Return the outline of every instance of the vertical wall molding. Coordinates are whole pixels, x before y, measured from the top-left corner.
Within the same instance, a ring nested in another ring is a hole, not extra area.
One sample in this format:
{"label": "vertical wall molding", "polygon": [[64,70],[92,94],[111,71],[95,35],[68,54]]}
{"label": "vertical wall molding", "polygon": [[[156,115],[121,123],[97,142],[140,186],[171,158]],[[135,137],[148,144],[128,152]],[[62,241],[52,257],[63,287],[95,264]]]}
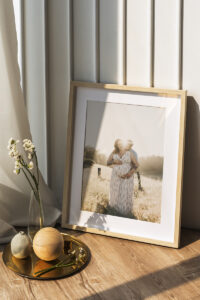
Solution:
{"label": "vertical wall molding", "polygon": [[165,88],[178,89],[180,85],[180,56],[181,50],[180,37],[181,27],[180,29],[181,19],[181,0],[164,0],[166,1],[155,0],[155,36],[154,59],[154,86],[161,88]]}
{"label": "vertical wall molding", "polygon": [[23,1],[24,19],[24,44],[23,42],[24,50],[24,92],[30,125],[33,140],[36,145],[40,169],[45,180],[47,180],[48,169],[47,162],[47,117],[46,94],[46,37],[45,18],[46,14],[45,9],[45,0],[27,0]]}
{"label": "vertical wall molding", "polygon": [[50,174],[50,160],[49,141],[50,137],[49,126],[50,122],[48,105],[49,93],[49,75],[50,71],[48,61],[49,58],[48,53],[48,30],[49,26],[48,13],[48,2],[49,1],[45,0],[44,4],[45,12],[45,24],[44,22],[45,30],[45,77],[46,95],[46,151],[47,169],[46,180],[47,184],[50,184],[51,177]]}
{"label": "vertical wall molding", "polygon": [[92,0],[84,0],[86,1],[78,0],[73,0],[73,10],[72,14],[73,24],[73,66],[74,72],[73,70],[75,80],[96,81],[96,76],[97,72],[96,67],[96,32],[97,34],[96,25],[96,1]]}
{"label": "vertical wall molding", "polygon": [[127,28],[126,46],[127,84],[132,85],[140,86],[144,86],[148,87],[153,85],[153,63],[154,35],[154,26],[153,28],[154,20],[154,11],[153,0],[127,0],[126,18]]}
{"label": "vertical wall molding", "polygon": [[69,0],[69,39],[70,43],[69,47],[70,57],[70,74],[71,80],[74,80],[74,29],[73,24],[74,20],[73,15],[74,8],[73,7],[73,0]]}
{"label": "vertical wall molding", "polygon": [[100,0],[99,5],[99,30],[100,52],[100,81],[102,82],[124,84],[124,0]]}
{"label": "vertical wall molding", "polygon": [[96,20],[95,24],[96,28],[96,35],[95,33],[96,39],[96,82],[99,82],[100,80],[100,42],[99,38],[100,32],[99,33],[100,28],[99,19],[100,21],[99,10],[100,5],[99,2],[101,0],[96,0],[95,3],[95,10]]}
{"label": "vertical wall molding", "polygon": [[47,45],[48,81],[48,99],[47,103],[48,115],[48,143],[49,161],[48,159],[49,167],[49,182],[50,186],[58,198],[58,204],[61,208],[63,187],[66,152],[67,123],[68,113],[68,105],[70,85],[70,79],[73,78],[73,41],[73,29],[72,25],[73,0],[61,0],[57,1],[53,0],[47,0],[48,3],[47,8],[47,21],[48,25],[47,32]]}
{"label": "vertical wall molding", "polygon": [[127,13],[126,15],[127,9],[127,0],[124,0],[123,3],[123,9],[121,13],[122,15],[122,29],[123,31],[122,36],[123,42],[122,40],[123,46],[123,63],[122,61],[123,67],[123,84],[127,85],[127,61],[126,57],[127,47]]}
{"label": "vertical wall molding", "polygon": [[177,64],[178,62],[178,80],[177,87],[180,89],[182,89],[182,85],[183,67],[183,0],[179,0],[178,3],[178,28],[179,46],[178,59]]}
{"label": "vertical wall molding", "polygon": [[152,87],[154,86],[154,28],[155,22],[154,24],[155,18],[155,5],[154,0],[148,0],[148,2],[149,8],[148,6],[149,15],[148,20],[149,18],[149,35],[148,33],[149,39],[149,57],[150,67],[149,82],[149,86]]}

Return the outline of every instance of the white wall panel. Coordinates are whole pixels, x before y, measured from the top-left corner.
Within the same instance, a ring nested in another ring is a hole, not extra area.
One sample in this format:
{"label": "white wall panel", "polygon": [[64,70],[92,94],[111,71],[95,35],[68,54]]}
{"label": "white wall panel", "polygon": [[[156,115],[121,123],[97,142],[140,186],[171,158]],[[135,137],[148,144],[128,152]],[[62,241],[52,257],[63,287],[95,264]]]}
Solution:
{"label": "white wall panel", "polygon": [[183,37],[183,88],[186,88],[188,90],[188,94],[194,97],[200,105],[200,0],[184,0],[184,15],[183,20],[184,18]]}
{"label": "white wall panel", "polygon": [[24,3],[24,54],[25,52],[24,61],[24,89],[26,102],[28,113],[32,136],[37,149],[40,169],[45,179],[47,179],[47,142],[46,109],[46,77],[45,34],[45,0],[26,0]]}
{"label": "white wall panel", "polygon": [[127,42],[126,51],[126,66],[127,78],[126,82],[130,85],[141,86],[146,86],[148,87],[152,85],[152,51],[153,47],[152,43],[153,17],[153,0],[127,0],[127,33],[126,44]]}
{"label": "white wall panel", "polygon": [[57,195],[59,204],[61,206],[65,166],[66,148],[67,126],[69,92],[70,72],[70,0],[61,0],[57,1],[53,0],[48,0],[47,7],[47,17],[48,35],[47,44],[48,66],[48,134],[49,168],[50,186]]}
{"label": "white wall panel", "polygon": [[73,35],[73,65],[74,69],[73,76],[75,80],[95,81],[97,80],[96,59],[97,50],[96,48],[97,44],[96,37],[97,37],[96,32],[97,28],[96,27],[96,0],[73,0],[73,30],[72,28]]}
{"label": "white wall panel", "polygon": [[180,52],[180,0],[155,0],[155,18],[154,57],[154,86],[162,88],[172,88],[176,89],[179,88],[179,84]]}
{"label": "white wall panel", "polygon": [[200,114],[199,110],[200,100],[200,0],[184,0],[184,11],[183,44],[183,88],[188,90],[188,108],[186,132],[185,170],[184,174],[183,205],[183,225],[188,226],[186,227],[200,228]]}
{"label": "white wall panel", "polygon": [[124,75],[125,67],[125,51],[125,16],[124,18],[125,10],[125,0],[99,0],[99,45],[100,59],[99,57],[100,65],[100,82],[116,83],[123,84],[125,80],[125,73]]}

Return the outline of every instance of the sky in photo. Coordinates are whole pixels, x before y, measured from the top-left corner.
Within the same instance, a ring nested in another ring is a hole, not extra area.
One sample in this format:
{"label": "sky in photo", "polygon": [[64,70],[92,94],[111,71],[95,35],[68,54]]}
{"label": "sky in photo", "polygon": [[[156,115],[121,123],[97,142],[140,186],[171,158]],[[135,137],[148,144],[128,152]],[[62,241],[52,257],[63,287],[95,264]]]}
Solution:
{"label": "sky in photo", "polygon": [[162,108],[124,104],[106,103],[93,101],[87,101],[87,119],[86,123],[85,146],[91,146],[100,151],[108,155],[113,151],[115,139],[131,139],[134,144],[133,149],[138,153],[139,157],[149,156],[154,155],[163,156],[164,140],[165,108]]}

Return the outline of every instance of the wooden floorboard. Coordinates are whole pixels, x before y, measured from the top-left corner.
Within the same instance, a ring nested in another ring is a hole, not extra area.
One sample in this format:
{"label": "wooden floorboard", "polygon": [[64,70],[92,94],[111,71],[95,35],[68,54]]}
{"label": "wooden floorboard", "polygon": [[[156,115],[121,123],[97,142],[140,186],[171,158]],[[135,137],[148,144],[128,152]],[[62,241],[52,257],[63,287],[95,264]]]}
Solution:
{"label": "wooden floorboard", "polygon": [[[200,299],[200,232],[191,230],[182,230],[181,249],[173,249],[114,238],[106,237],[93,234],[62,230],[64,232],[71,232],[78,237],[88,245],[92,253],[92,257],[88,267],[81,272],[71,277],[53,281],[41,281],[29,280],[18,276],[4,266],[2,259],[0,259],[0,300],[8,299],[17,300],[30,300],[35,299],[40,300],[85,299],[89,300],[98,299],[111,300],[142,299],[176,299],[185,300]],[[0,249],[2,257],[3,245]]]}

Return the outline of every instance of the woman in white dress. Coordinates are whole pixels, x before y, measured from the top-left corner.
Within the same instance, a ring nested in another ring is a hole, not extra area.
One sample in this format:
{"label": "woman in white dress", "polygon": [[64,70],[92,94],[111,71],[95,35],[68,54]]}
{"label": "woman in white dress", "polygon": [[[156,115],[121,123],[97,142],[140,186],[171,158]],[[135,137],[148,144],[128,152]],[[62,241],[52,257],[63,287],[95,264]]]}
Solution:
{"label": "woman in white dress", "polygon": [[134,173],[139,165],[136,158],[131,150],[133,144],[130,140],[125,142],[120,139],[116,140],[114,145],[115,149],[108,158],[107,165],[111,165],[113,166],[110,184],[110,195],[109,206],[113,208],[121,214],[124,215],[128,215],[128,216],[132,214],[133,206],[133,201]]}

